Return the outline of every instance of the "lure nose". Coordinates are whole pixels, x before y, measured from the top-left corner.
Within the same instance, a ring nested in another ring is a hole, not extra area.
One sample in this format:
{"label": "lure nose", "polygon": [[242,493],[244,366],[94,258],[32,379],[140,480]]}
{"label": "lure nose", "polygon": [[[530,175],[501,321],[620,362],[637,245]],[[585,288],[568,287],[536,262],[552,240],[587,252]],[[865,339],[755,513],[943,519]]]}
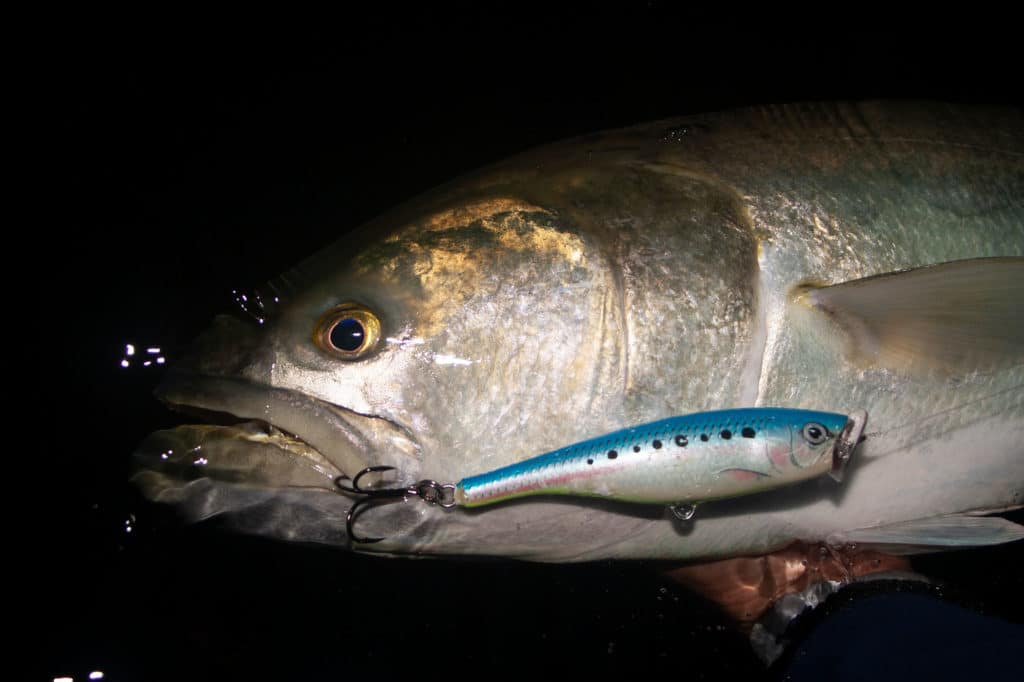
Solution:
{"label": "lure nose", "polygon": [[829,474],[837,483],[842,481],[862,434],[867,420],[867,412],[863,410],[850,411],[847,422],[838,437],[833,447],[832,467]]}

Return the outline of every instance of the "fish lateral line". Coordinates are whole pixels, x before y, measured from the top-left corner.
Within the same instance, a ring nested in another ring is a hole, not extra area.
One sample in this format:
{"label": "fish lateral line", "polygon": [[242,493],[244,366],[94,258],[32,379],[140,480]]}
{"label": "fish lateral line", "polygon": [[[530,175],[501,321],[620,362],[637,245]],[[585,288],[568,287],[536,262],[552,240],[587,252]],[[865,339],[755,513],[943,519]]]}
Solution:
{"label": "fish lateral line", "polygon": [[362,488],[361,481],[368,475],[396,469],[386,465],[366,467],[350,480],[345,474],[334,481],[340,492],[360,496],[347,513],[347,530],[350,541],[368,545],[384,538],[363,538],[352,531],[355,519],[368,504],[415,497],[446,509],[481,507],[534,495],[577,496],[665,506],[680,520],[689,521],[700,502],[743,496],[795,484],[826,474],[840,483],[866,426],[867,411],[856,410],[846,414],[787,408],[762,407],[722,410],[678,416],[630,427],[554,450],[513,464],[444,484],[428,478],[401,488]]}
{"label": "fish lateral line", "polygon": [[959,412],[971,406],[1009,394],[1024,391],[1024,384],[1016,384],[995,392],[983,395],[972,400],[966,401],[941,410],[924,415],[915,419],[905,421],[895,426],[866,433],[861,436],[862,439],[878,437],[904,429],[916,427],[925,422]]}

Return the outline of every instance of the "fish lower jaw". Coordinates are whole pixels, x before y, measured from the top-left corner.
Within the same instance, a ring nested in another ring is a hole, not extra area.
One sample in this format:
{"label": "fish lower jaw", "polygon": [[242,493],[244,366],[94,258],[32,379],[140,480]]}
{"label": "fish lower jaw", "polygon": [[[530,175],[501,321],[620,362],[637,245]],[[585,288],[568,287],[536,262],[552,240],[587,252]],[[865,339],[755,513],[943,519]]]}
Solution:
{"label": "fish lower jaw", "polygon": [[[352,474],[378,462],[370,461],[402,431],[382,418],[365,416],[298,390],[268,386],[237,377],[209,376],[184,372],[171,372],[157,390],[157,397],[173,409],[199,415],[210,421],[230,425],[251,421],[255,426],[246,427],[249,433],[263,432],[264,436],[278,438],[285,442],[300,442],[326,459],[339,473]],[[415,451],[415,443],[409,446]]]}
{"label": "fish lower jaw", "polygon": [[190,417],[197,417],[202,424],[226,427],[237,427],[244,432],[253,436],[262,435],[272,439],[281,439],[300,442],[308,447],[312,447],[298,435],[268,421],[262,419],[241,417],[229,412],[207,409],[187,404],[180,404],[164,401],[168,408],[172,411]]}
{"label": "fish lower jaw", "polygon": [[[226,411],[209,409],[189,404],[181,404],[165,401],[169,409],[187,416],[200,418],[202,423],[191,423],[180,425],[178,429],[191,430],[208,434],[208,438],[233,441],[273,447],[282,452],[282,456],[292,456],[308,461],[318,469],[336,478],[347,473],[339,467],[317,447],[297,433],[265,419],[242,416]],[[190,450],[200,446],[193,446]]]}

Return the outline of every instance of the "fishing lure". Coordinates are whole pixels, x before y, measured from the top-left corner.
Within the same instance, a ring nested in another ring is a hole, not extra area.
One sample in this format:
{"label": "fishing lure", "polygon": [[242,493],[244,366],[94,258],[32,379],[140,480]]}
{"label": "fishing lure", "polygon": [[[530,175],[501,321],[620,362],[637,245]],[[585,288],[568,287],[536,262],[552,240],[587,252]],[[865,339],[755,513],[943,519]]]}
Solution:
{"label": "fishing lure", "polygon": [[452,483],[443,484],[427,479],[404,488],[361,488],[359,482],[365,475],[394,469],[388,466],[367,467],[346,486],[347,476],[338,477],[335,484],[346,493],[366,496],[355,503],[347,515],[348,536],[355,542],[372,543],[383,538],[360,538],[353,533],[353,522],[362,506],[379,499],[416,496],[445,508],[483,506],[532,495],[573,495],[668,506],[679,519],[691,519],[698,502],[745,495],[792,484],[827,473],[839,482],[859,441],[868,415],[863,411],[845,414],[781,408],[743,408],[677,416],[617,431]]}

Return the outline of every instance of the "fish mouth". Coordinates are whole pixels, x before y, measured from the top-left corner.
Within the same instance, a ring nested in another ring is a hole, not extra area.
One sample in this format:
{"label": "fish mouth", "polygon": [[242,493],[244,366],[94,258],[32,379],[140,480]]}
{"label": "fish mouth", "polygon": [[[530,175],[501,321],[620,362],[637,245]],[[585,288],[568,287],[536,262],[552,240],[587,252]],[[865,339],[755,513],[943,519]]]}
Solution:
{"label": "fish mouth", "polygon": [[[188,507],[191,500],[206,499],[206,505],[187,515],[198,519],[237,509],[241,502],[283,493],[330,493],[330,498],[349,504],[334,483],[338,478],[383,461],[405,472],[419,469],[419,447],[401,427],[381,417],[364,415],[301,392],[262,385],[242,378],[203,375],[177,371],[170,373],[156,390],[156,396],[174,411],[198,417],[205,423],[187,424],[150,434],[133,454],[137,472],[132,478],[149,499]],[[213,498],[232,501],[212,508],[207,502]]]}

